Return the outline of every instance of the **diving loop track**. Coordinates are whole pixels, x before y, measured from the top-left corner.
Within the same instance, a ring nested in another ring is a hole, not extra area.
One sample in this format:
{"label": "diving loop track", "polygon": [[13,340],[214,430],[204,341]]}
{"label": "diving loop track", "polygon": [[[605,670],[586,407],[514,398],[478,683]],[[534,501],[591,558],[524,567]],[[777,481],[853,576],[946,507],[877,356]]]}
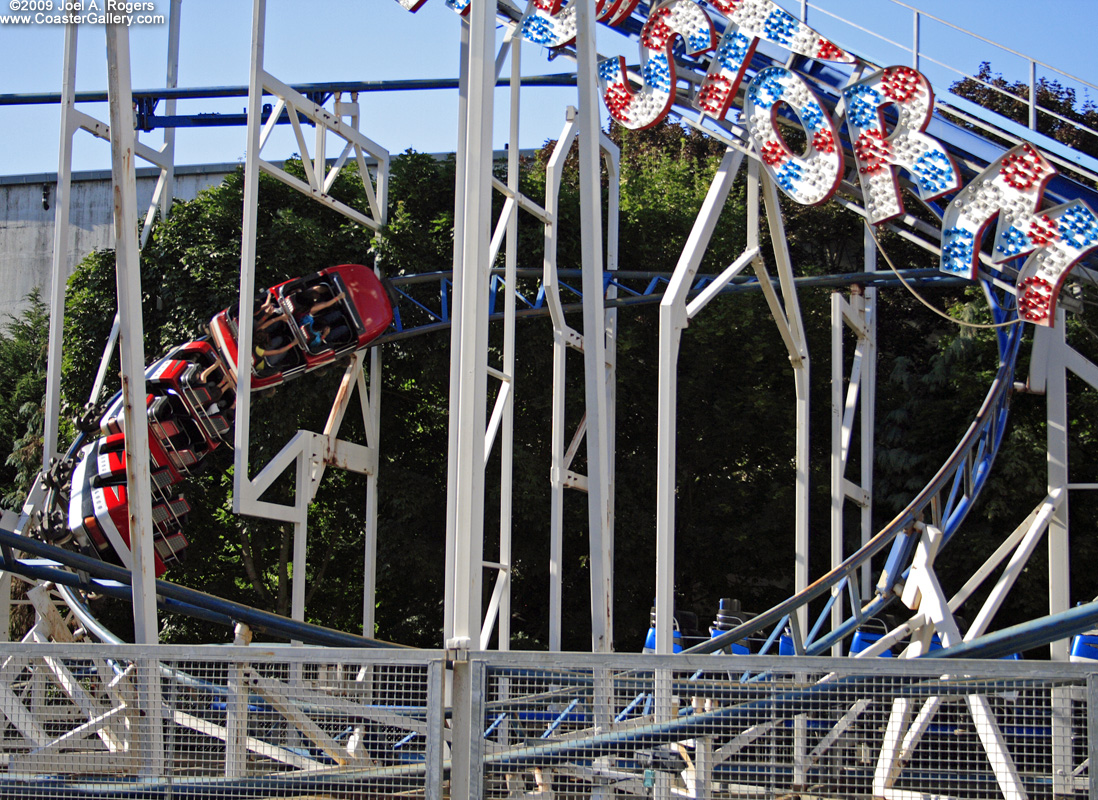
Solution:
{"label": "diving loop track", "polygon": [[[998,343],[1000,363],[994,379],[975,418],[948,459],[924,487],[898,515],[866,543],[837,566],[804,589],[766,611],[683,652],[715,653],[760,630],[770,631],[763,653],[795,617],[795,611],[831,594],[807,635],[790,626],[797,654],[820,655],[851,634],[865,621],[881,613],[896,597],[896,589],[910,567],[916,541],[915,524],[926,522],[942,530],[946,543],[956,531],[984,487],[1002,440],[1007,423],[1016,366],[1022,340],[1022,324],[999,329]],[[892,546],[872,598],[860,598],[857,577],[861,568]],[[824,632],[824,625],[837,598],[849,596],[852,611],[839,626]],[[1018,319],[1012,303],[998,304],[988,281],[983,282],[997,323]]]}
{"label": "diving loop track", "polygon": [[[910,565],[914,549],[913,525],[927,516],[949,539],[984,485],[1001,441],[1021,336],[1020,324],[1000,333],[1000,369],[979,414],[946,464],[898,517],[838,567],[766,613],[693,650],[709,653],[761,627],[776,627],[772,641],[787,622],[796,619],[792,612],[831,594],[816,624],[807,633],[792,626],[797,652],[819,653],[854,630],[862,621],[880,612],[895,596],[895,590]],[[433,276],[399,276],[391,280],[401,301],[394,307],[395,326],[376,338],[375,344],[450,327],[450,281]],[[965,166],[989,161],[1003,149],[986,137],[980,137],[976,148],[972,132],[936,116],[936,136]],[[838,104],[850,74],[833,66],[819,64],[806,66],[805,77],[828,103]],[[630,289],[622,272],[610,278],[608,272],[602,288],[612,287],[628,297],[606,302],[607,306],[651,301],[659,296],[661,277],[652,274],[645,290]],[[854,573],[892,546],[874,597],[860,597]],[[852,613],[840,626],[825,632],[822,625],[836,599],[849,596]],[[746,144],[744,131],[732,122],[704,131],[741,150]],[[431,310],[410,287],[417,282],[427,283],[438,280],[440,310]],[[783,62],[761,51],[753,56],[746,75],[754,75]],[[913,223],[908,236],[930,251],[939,246],[933,234]],[[1011,304],[991,304],[997,322],[1017,318]],[[616,29],[639,42],[641,29],[636,18]],[[686,120],[689,105],[672,92],[673,111]],[[518,315],[541,313],[541,296],[535,300],[523,301],[526,306]],[[692,69],[700,76],[704,63],[683,60],[678,66],[684,72]],[[1050,185],[1049,197],[1054,197],[1068,179],[1059,179]],[[848,137],[836,143],[849,152],[854,146]],[[958,278],[932,271],[940,281],[954,281]],[[852,276],[830,276],[839,283],[849,282]],[[729,287],[730,291],[753,287],[746,283]],[[508,18],[509,12],[500,4],[500,15]],[[989,298],[996,291],[985,281]],[[1080,193],[1078,185],[1072,183],[1071,193]],[[423,320],[422,325],[410,322],[412,317]],[[907,225],[910,221],[901,219],[896,225]],[[502,284],[492,281],[493,292]]]}

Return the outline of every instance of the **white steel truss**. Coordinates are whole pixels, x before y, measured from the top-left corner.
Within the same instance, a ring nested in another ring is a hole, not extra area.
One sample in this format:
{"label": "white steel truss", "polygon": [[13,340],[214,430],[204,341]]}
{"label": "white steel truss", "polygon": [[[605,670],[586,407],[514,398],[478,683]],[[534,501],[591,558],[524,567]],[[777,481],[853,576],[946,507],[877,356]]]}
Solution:
{"label": "white steel truss", "polygon": [[[58,181],[55,202],[55,218],[51,272],[50,323],[48,346],[48,376],[44,410],[43,453],[43,470],[49,469],[51,460],[58,456],[58,428],[60,417],[60,370],[66,284],[70,273],[69,253],[73,138],[80,129],[109,142],[111,126],[76,108],[76,74],[78,47],[78,26],[70,23],[65,25],[64,60],[62,79]],[[174,190],[175,129],[165,129],[163,145],[157,150],[138,141],[132,130],[130,134],[134,139],[133,154],[158,167],[160,174],[144,219],[140,239],[141,248],[147,242],[158,212],[165,218],[169,212]],[[181,0],[171,0],[167,49],[166,88],[174,88],[178,81],[179,35]],[[91,407],[97,403],[117,341],[119,321],[116,315],[89,403]],[[166,106],[168,114],[174,113],[175,99],[169,99]],[[127,117],[127,127],[132,128]]]}
{"label": "white steel truss", "polygon": [[[560,648],[561,500],[566,486],[587,491],[589,509],[593,649],[606,651],[613,641],[614,313],[604,306],[598,142],[586,120],[597,120],[591,7],[576,3],[579,32],[580,111],[569,118],[562,141],[579,135],[582,219],[584,334],[566,324],[548,244],[556,238],[556,195],[547,196],[544,209],[518,192],[517,115],[520,71],[514,22],[505,28],[502,48],[496,53],[491,11],[474,14],[463,27],[462,108],[455,263],[453,362],[445,639],[457,647],[487,647],[495,630],[502,649],[509,639],[511,453],[513,449],[515,256],[518,210],[525,210],[546,224],[546,284],[555,313],[554,417],[552,482],[550,644]],[[691,283],[743,154],[729,150],[685,249],[661,312],[659,465],[657,543],[657,651],[670,652],[674,581],[674,461],[675,363],[683,328],[732,278],[751,265],[755,271],[793,365],[797,412],[795,585],[799,591],[808,585],[808,352],[775,188],[752,160],[748,177],[749,241],[744,253],[696,297],[688,297]],[[254,286],[254,233],[259,171],[263,171],[373,231],[384,225],[388,154],[360,132],[357,97],[335,99],[333,112],[321,107],[263,70],[265,1],[255,0],[240,315],[249,318]],[[237,432],[236,511],[295,522],[294,565],[304,562],[308,506],[327,465],[363,471],[368,477],[363,625],[372,632],[376,528],[380,355],[371,352],[368,387],[364,356],[352,360],[323,433],[301,431],[254,479],[246,474],[250,376],[241,374]],[[834,428],[832,487],[833,564],[842,559],[842,504],[849,498],[861,506],[864,542],[871,497],[873,301],[870,290],[864,301],[836,299],[838,356],[833,358]],[[1066,373],[1072,371],[1095,385],[1094,367],[1063,342],[1063,326],[1036,334],[1047,370],[1030,384],[1046,386],[1049,394],[1050,612],[1068,607],[1067,488],[1094,488],[1068,484],[1067,459]],[[68,205],[72,134],[81,127],[104,138],[126,126],[124,114],[113,107],[110,127],[74,109],[75,27],[67,37],[59,184],[53,292],[62,287],[64,233],[60,220]],[[492,84],[512,48],[512,137],[506,185],[491,177]],[[921,639],[948,622],[949,602],[934,583],[935,538],[928,532],[906,596],[917,607],[931,597],[937,611],[906,627]],[[503,362],[497,369],[487,363],[487,278],[505,239],[507,315]],[[486,560],[483,553],[484,469],[497,438],[502,444],[499,560]],[[585,353],[586,416],[566,447],[563,422],[564,355],[568,346]],[[286,114],[303,155],[304,181],[260,157],[263,146],[281,115]],[[341,168],[354,159],[367,195],[367,209],[352,209],[327,194]],[[153,205],[170,203],[174,134],[159,152],[134,141],[131,154],[162,167]],[[361,445],[339,439],[340,424],[353,390],[359,389],[367,442]],[[291,508],[261,500],[263,493],[291,463],[297,470],[297,492]],[[847,397],[841,399],[842,325],[853,327],[859,337]],[[843,475],[850,455],[855,405],[861,410],[862,475],[858,486]],[[612,187],[606,250],[607,270],[616,262],[616,155],[605,157]],[[759,208],[765,208],[774,245],[777,291],[759,251]],[[167,84],[174,87],[178,54],[178,0],[173,0]],[[491,187],[505,194],[503,213],[489,236]],[[295,569],[293,614],[302,618],[305,569]],[[487,612],[479,606],[485,567],[496,572]],[[804,609],[791,620],[795,650],[803,652]],[[580,475],[569,467],[585,441],[589,475]],[[341,137],[344,147],[330,168],[326,151],[329,135]],[[490,415],[487,377],[501,381]],[[264,123],[261,100],[268,93],[278,100]],[[315,125],[316,137],[311,157],[302,123]],[[1015,560],[1044,533],[1025,534]],[[56,424],[56,379],[46,408]],[[150,208],[141,238],[147,238],[156,208]],[[250,351],[250,333],[244,325],[240,347]],[[120,269],[133,258],[120,243]],[[376,183],[372,181],[367,158],[377,160]],[[866,574],[862,576],[860,598],[869,598]],[[1065,641],[1054,646],[1054,655],[1066,658]],[[116,76],[115,93],[128,83],[128,76]],[[51,355],[61,339],[51,327]],[[842,597],[835,601],[836,621],[841,617]],[[104,358],[96,394],[107,372]],[[45,457],[56,452],[56,433]],[[155,631],[155,615],[142,625]]]}
{"label": "white steel truss", "polygon": [[[854,285],[849,301],[838,292],[832,293],[831,412],[831,567],[836,569],[844,559],[844,506],[848,499],[860,508],[860,545],[865,546],[872,534],[872,499],[876,374],[876,323],[877,291],[875,287],[864,288]],[[845,399],[843,395],[843,335],[846,327],[854,332],[856,339]],[[846,477],[854,430],[854,415],[859,415],[859,481],[855,483]],[[856,597],[870,597],[870,564],[864,564]],[[842,589],[835,591],[832,621],[836,627],[844,620]],[[867,260],[876,254],[870,239],[866,244]],[[833,655],[842,655],[842,644],[837,642],[832,649]]]}
{"label": "white steel truss", "polygon": [[[349,103],[337,96],[332,113],[317,105],[264,70],[266,1],[254,0],[252,24],[252,53],[248,110],[248,141],[245,174],[239,313],[239,320],[252,319],[254,298],[255,243],[260,171],[268,174],[369,229],[377,231],[385,224],[389,153],[358,131],[360,113],[356,96]],[[308,509],[327,466],[335,466],[367,475],[365,549],[366,576],[363,589],[363,634],[372,636],[375,580],[378,444],[380,421],[380,355],[375,347],[369,355],[369,386],[365,379],[365,356],[357,354],[348,364],[323,433],[300,431],[253,478],[248,474],[251,391],[251,372],[246,354],[237,375],[234,492],[234,512],[294,522],[291,616],[301,621],[304,617]],[[288,173],[285,169],[260,157],[262,148],[282,113],[287,113],[301,152],[306,182]],[[329,195],[329,190],[352,154],[366,193],[368,210],[355,209]],[[338,438],[349,400],[357,388],[367,440],[365,446]],[[291,464],[296,468],[294,503],[289,506],[260,499],[264,493]],[[344,141],[343,149],[330,168],[325,154],[329,133]],[[238,353],[252,353],[252,326],[239,326]],[[302,130],[302,118],[316,126],[315,150],[312,159]],[[264,124],[261,103],[265,94],[274,94],[279,100]],[[366,156],[376,161],[376,177],[371,178]]]}
{"label": "white steel truss", "polygon": [[[572,463],[585,439],[588,449],[601,447],[598,440],[589,437],[590,394],[585,414],[567,442],[565,416],[567,355],[569,348],[583,352],[586,364],[593,360],[603,364],[598,382],[599,390],[604,396],[606,418],[601,426],[605,431],[606,494],[611,512],[613,500],[613,446],[614,437],[613,408],[615,377],[616,310],[604,308],[601,281],[592,290],[599,299],[590,301],[588,286],[583,286],[584,308],[591,302],[602,312],[603,325],[589,337],[575,330],[566,320],[558,273],[557,244],[559,237],[559,193],[564,160],[580,133],[581,125],[577,115],[571,111],[546,166],[546,183],[543,285],[554,333],[552,428],[550,464],[550,553],[549,650],[561,649],[561,618],[562,602],[564,491],[570,487],[587,493],[590,508],[591,462],[589,456],[587,476],[572,470]],[[608,567],[602,570],[603,578],[592,583],[593,644],[604,641],[612,632],[612,621],[608,617],[612,595],[612,558],[613,514],[609,513],[602,523],[602,534],[591,533],[591,561],[604,559]],[[616,269],[619,189],[618,177],[620,172],[618,148],[607,136],[600,135],[600,146],[609,181],[607,217],[607,272]],[[589,350],[588,339],[603,341],[602,354]],[[602,633],[598,633],[598,619],[608,622]],[[593,330],[585,317],[584,330]]]}

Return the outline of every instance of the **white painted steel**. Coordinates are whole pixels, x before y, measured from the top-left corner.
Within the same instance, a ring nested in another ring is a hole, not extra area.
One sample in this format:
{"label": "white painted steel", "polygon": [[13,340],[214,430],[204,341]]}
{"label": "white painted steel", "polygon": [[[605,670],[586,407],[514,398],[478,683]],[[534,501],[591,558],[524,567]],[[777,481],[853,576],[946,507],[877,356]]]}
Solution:
{"label": "white painted steel", "polygon": [[[726,200],[741,166],[744,154],[729,148],[723,156],[685,244],[659,309],[657,444],[656,571],[655,607],[656,611],[656,653],[671,654],[673,643],[672,617],[675,576],[674,552],[675,530],[675,448],[677,436],[677,364],[682,332],[688,323],[687,297]],[[754,218],[755,228],[749,220],[748,248],[732,266],[751,261],[758,255],[757,213]]]}
{"label": "white painted steel", "polygon": [[50,313],[48,342],[46,394],[44,404],[42,470],[48,470],[51,459],[58,456],[58,427],[60,419],[60,385],[66,285],[70,270],[68,255],[73,136],[74,132],[73,113],[75,109],[75,75],[76,71],[78,26],[68,23],[65,28],[64,60],[61,91],[61,109],[58,178],[54,202],[55,216],[49,309]]}
{"label": "white painted steel", "polygon": [[590,545],[589,567],[591,588],[592,648],[593,652],[610,652],[613,644],[613,605],[612,590],[613,558],[611,539],[613,509],[609,483],[610,438],[606,390],[606,368],[605,313],[603,287],[602,207],[600,173],[600,101],[598,96],[595,0],[575,0],[577,28],[576,48],[580,122],[579,145],[580,198],[586,416],[588,420],[587,441],[588,512]]}
{"label": "white painted steel", "polygon": [[[291,617],[296,620],[305,621],[305,594],[306,560],[308,533],[307,512],[296,515],[293,519],[293,537],[291,592]],[[307,505],[313,495],[310,489],[310,470],[315,468],[318,461],[314,449],[312,458],[307,458],[304,453],[298,456],[296,463],[295,480],[295,501],[298,506]]]}
{"label": "white painted steel", "polygon": [[[458,428],[453,423],[457,415],[459,392],[461,350],[455,346],[456,326],[451,331],[451,364],[449,386],[449,420],[447,455],[446,536],[444,574],[444,615],[442,635],[445,643],[454,628],[456,568],[457,528],[455,515],[457,498],[458,456]],[[454,315],[462,303],[464,294],[463,237],[465,211],[463,190],[466,168],[464,155],[467,149],[469,98],[470,26],[464,22],[460,26],[457,143],[455,154],[455,195],[451,301],[450,314]]]}
{"label": "white painted steel", "polygon": [[[864,291],[865,301],[865,340],[864,344],[860,415],[860,489],[866,494],[860,502],[860,546],[865,546],[874,534],[873,519],[873,478],[874,474],[877,377],[877,307],[877,287],[866,287]],[[860,570],[860,593],[862,598],[870,598],[872,590],[872,564],[867,561]],[[866,268],[876,270],[876,249],[866,231]]]}
{"label": "white painted steel", "polygon": [[1048,526],[1062,495],[1066,494],[1066,489],[1058,488],[1053,490],[1032,516],[1032,521],[992,590],[972,622],[964,637],[964,641],[970,641],[986,632],[990,624],[1021,573]]}
{"label": "white painted steel", "polygon": [[[502,566],[497,574],[502,587],[498,605],[497,646],[498,650],[509,650],[511,635],[512,497],[515,438],[514,425],[515,366],[516,360],[515,337],[517,295],[518,217],[517,212],[508,219],[505,248],[504,340],[502,372],[509,377],[508,391],[502,415],[500,482],[499,559]],[[520,174],[519,147],[521,96],[521,46],[511,46],[510,118],[507,169],[507,188],[518,198]]]}
{"label": "white painted steel", "polygon": [[[607,527],[605,534],[610,558],[608,573],[608,595],[612,610],[614,593],[615,514],[616,482],[616,411],[617,339],[618,309],[612,305],[604,310],[604,385],[606,409],[604,422],[606,433],[606,501],[609,511]],[[609,275],[618,269],[620,194],[620,150],[603,133],[600,138],[604,166],[608,175],[606,233],[606,271]],[[606,301],[612,301],[617,299],[617,287],[611,282],[605,293]],[[611,626],[610,649],[614,648],[613,630]]]}
{"label": "white painted steel", "polygon": [[[1063,309],[1059,307],[1056,314],[1055,324],[1048,334],[1051,344],[1047,356],[1046,424],[1047,440],[1047,479],[1049,494],[1069,484],[1068,457],[1067,360],[1066,321]],[[1069,492],[1063,491],[1056,502],[1047,534],[1048,560],[1049,613],[1053,614],[1068,610],[1071,600],[1069,514]],[[1063,661],[1069,658],[1070,642],[1066,639],[1051,643],[1049,652],[1054,660]]]}
{"label": "white painted steel", "polygon": [[[262,123],[262,81],[265,45],[266,0],[253,0],[249,93],[247,109],[247,140],[246,144],[238,320],[250,320],[253,316],[255,282],[254,278],[258,205],[260,134]],[[241,324],[237,336],[238,367],[236,378],[236,401],[234,457],[233,511],[240,514],[257,496],[248,477],[248,459],[250,435],[251,371],[248,366],[253,348],[252,325]]]}
{"label": "white painted steel", "polygon": [[[843,362],[844,310],[849,304],[839,291],[831,293],[831,442],[830,465],[830,512],[831,516],[830,565],[833,570],[843,562],[843,512],[845,497],[842,485],[846,466],[841,447],[842,421],[841,411],[842,397]],[[841,589],[832,589],[833,603],[831,618],[833,628],[838,626],[844,619],[844,596]],[[837,657],[842,655],[843,645],[837,641],[831,648],[831,654]]]}
{"label": "white painted steel", "polygon": [[448,647],[466,648],[478,643],[482,624],[481,599],[484,523],[484,438],[486,407],[489,250],[488,226],[490,221],[494,63],[494,16],[485,4],[477,4],[469,14],[468,109],[465,122],[465,146],[458,159],[464,164],[464,179],[458,193],[464,208],[463,226],[454,235],[461,240],[461,301],[455,304],[455,317],[452,329],[452,353],[461,353],[453,363],[451,385],[457,392],[456,413],[449,419],[456,432],[455,476],[452,485],[455,534],[453,594],[445,599],[453,606],[452,627],[445,636]]}
{"label": "white painted steel", "polygon": [[[176,88],[178,84],[180,28],[181,24],[181,8],[182,0],[171,0],[169,12],[166,88]],[[174,186],[176,129],[172,127],[164,128],[164,153],[167,164],[163,169],[160,181],[164,184],[160,197],[160,218],[168,218],[174,198]],[[168,116],[175,116],[177,109],[177,102],[175,98],[166,98],[164,102],[164,113]]]}
{"label": "white painted steel", "polygon": [[[120,321],[120,353],[128,499],[134,629],[135,640],[142,645],[158,642],[151,493],[150,456],[145,398],[143,323],[141,308],[140,257],[137,237],[135,156],[128,28],[115,24],[106,25],[109,108],[112,129],[111,146],[118,305]],[[154,777],[163,774],[163,732],[161,724],[161,689],[157,664],[150,659],[139,661],[137,683],[141,716],[138,726],[142,751],[141,774]]]}
{"label": "white painted steel", "polygon": [[[846,500],[852,500],[859,506],[861,514],[861,537],[863,546],[871,534],[872,463],[873,453],[873,398],[871,394],[875,375],[875,289],[854,286],[849,302],[837,292],[832,294],[831,359],[831,568],[836,568],[845,558],[844,508]],[[845,477],[848,467],[855,412],[859,415],[860,457],[861,478],[858,484],[853,483]],[[844,363],[843,335],[847,327],[855,334],[856,342],[845,401],[842,394]],[[831,618],[833,627],[837,627],[844,619],[844,601],[843,590],[834,590],[835,597]],[[861,585],[848,588],[859,597],[869,597],[867,567],[850,580],[861,580]],[[832,647],[833,656],[842,656],[842,642],[836,642]]]}
{"label": "white painted steel", "polygon": [[[376,469],[367,475],[366,498],[366,519],[364,535],[363,622],[363,635],[369,637],[375,636],[375,612],[376,602],[378,523],[378,476]],[[370,377],[369,394],[361,370],[357,376],[357,386],[362,407],[362,418],[368,446],[376,453],[380,445],[381,349],[374,347],[370,354]]]}
{"label": "white painted steel", "polygon": [[575,110],[570,108],[566,122],[546,166],[546,192],[545,205],[547,220],[544,227],[543,274],[542,281],[553,330],[553,349],[550,460],[550,553],[549,576],[549,650],[555,652],[561,649],[561,625],[563,562],[563,510],[566,464],[571,462],[565,451],[564,391],[567,361],[567,347],[580,341],[579,335],[566,324],[560,299],[557,272],[557,249],[559,209],[559,190],[564,159],[576,134]]}
{"label": "white painted steel", "polygon": [[115,133],[111,140],[118,307],[120,322],[123,416],[127,436],[125,444],[132,560],[135,635],[139,643],[153,643],[158,639],[153,561],[150,458],[145,400],[143,322],[141,309],[140,258],[136,234],[136,179],[134,159],[128,32],[124,27],[109,24],[106,28],[108,79],[111,120]]}
{"label": "white painted steel", "polygon": [[[257,0],[253,6],[252,65],[249,88],[248,137],[242,238],[239,319],[251,319],[254,293],[255,241],[259,170],[267,172],[367,228],[376,230],[384,223],[387,200],[388,153],[358,131],[359,114],[356,96],[350,104],[336,100],[334,114],[327,112],[264,71],[266,5],[264,0]],[[234,511],[294,524],[294,538],[291,616],[304,620],[308,508],[329,463],[367,475],[363,603],[363,629],[372,633],[374,622],[375,563],[377,531],[377,443],[379,427],[380,356],[375,350],[371,355],[371,379],[369,392],[362,377],[364,356],[353,355],[322,435],[300,431],[251,479],[248,470],[251,370],[238,369],[234,485]],[[279,93],[279,112],[286,107],[299,137],[307,183],[286,175],[281,170],[258,157],[277,113],[264,126],[260,114],[264,90]],[[372,218],[325,195],[352,151],[356,157]],[[337,438],[350,396],[358,387],[368,444],[364,446]],[[287,506],[258,499],[292,462],[296,467],[294,505]],[[326,159],[327,134],[331,131],[347,142],[335,166],[328,170]],[[299,114],[316,124],[315,153],[311,160],[300,130]],[[238,331],[238,352],[251,353],[252,327],[244,324]],[[365,161],[365,152],[377,159],[376,191]]]}
{"label": "white painted steel", "polygon": [[[758,179],[761,185],[782,297],[780,305],[772,288],[764,263],[759,259],[755,263],[760,284],[767,299],[779,331],[787,347],[794,373],[796,420],[795,554],[794,571],[795,591],[799,592],[808,587],[810,467],[809,426],[810,414],[810,359],[794,281],[777,189],[764,172],[758,171]],[[808,608],[802,605],[796,612],[801,631],[808,631]]]}
{"label": "white painted steel", "polygon": [[[174,196],[175,151],[176,133],[175,127],[165,127],[163,131],[163,144],[159,151],[161,156],[160,171],[150,204],[146,213],[140,237],[141,249],[145,246],[152,232],[158,213],[161,218],[166,218],[170,212]],[[181,17],[181,0],[171,0],[168,24],[167,58],[165,87],[170,89],[178,87],[179,44]],[[177,108],[177,101],[173,96],[164,99],[164,112],[166,116],[174,116]]]}

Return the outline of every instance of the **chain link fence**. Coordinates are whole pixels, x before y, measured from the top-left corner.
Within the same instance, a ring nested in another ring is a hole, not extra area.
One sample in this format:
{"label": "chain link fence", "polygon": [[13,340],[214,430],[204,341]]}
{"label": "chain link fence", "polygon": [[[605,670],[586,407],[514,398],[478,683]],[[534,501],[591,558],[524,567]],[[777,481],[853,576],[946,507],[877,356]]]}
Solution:
{"label": "chain link fence", "polygon": [[536,653],[474,653],[454,661],[441,651],[368,651],[285,647],[161,647],[11,644],[0,658],[0,798],[54,797],[351,798],[689,797],[724,798],[1041,798],[1090,796],[1090,728],[1098,722],[1098,677],[1086,665],[1025,661],[918,661],[722,656],[673,657]]}

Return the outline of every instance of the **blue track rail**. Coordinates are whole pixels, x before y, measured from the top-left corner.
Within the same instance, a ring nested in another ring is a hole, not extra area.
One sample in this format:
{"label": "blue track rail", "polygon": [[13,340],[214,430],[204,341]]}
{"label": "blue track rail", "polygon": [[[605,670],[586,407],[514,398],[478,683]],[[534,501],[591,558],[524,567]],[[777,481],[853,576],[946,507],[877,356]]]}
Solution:
{"label": "blue track rail", "polygon": [[[713,653],[759,630],[771,631],[766,646],[772,645],[797,610],[829,595],[802,644],[805,655],[822,655],[868,619],[882,612],[893,599],[897,583],[910,566],[915,544],[914,523],[925,520],[944,531],[946,544],[959,527],[985,484],[998,451],[1006,427],[1016,365],[1022,339],[1022,325],[999,328],[1000,367],[976,417],[952,454],[929,482],[897,517],[840,565],[817,580],[805,589],[767,611],[720,635],[684,651],[690,653]],[[873,598],[861,598],[857,586],[858,571],[887,548],[889,552]],[[837,596],[848,596],[852,612],[835,629],[827,630],[825,626]],[[994,303],[993,310],[995,321],[1004,322],[1017,318],[1013,305]]]}

